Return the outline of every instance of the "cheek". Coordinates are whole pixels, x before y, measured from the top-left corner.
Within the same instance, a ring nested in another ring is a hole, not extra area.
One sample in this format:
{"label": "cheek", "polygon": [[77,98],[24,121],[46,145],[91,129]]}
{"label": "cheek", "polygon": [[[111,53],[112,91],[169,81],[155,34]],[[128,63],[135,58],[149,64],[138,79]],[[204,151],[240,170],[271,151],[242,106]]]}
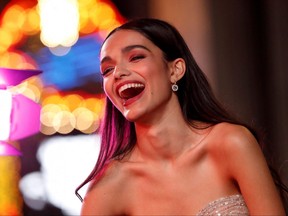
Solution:
{"label": "cheek", "polygon": [[117,104],[116,96],[115,95],[113,91],[113,87],[112,82],[109,81],[109,79],[104,79],[103,84],[104,93],[106,94],[106,95],[114,105],[115,106],[119,109],[119,104]]}
{"label": "cheek", "polygon": [[161,83],[158,82],[154,83],[153,84],[153,91],[150,93],[159,99],[157,100],[161,100],[161,98],[166,98],[166,99],[171,97],[172,93],[171,87],[170,83],[166,81],[162,81]]}
{"label": "cheek", "polygon": [[107,78],[103,78],[103,84],[102,82],[104,91],[106,94],[111,94],[113,90],[113,83],[111,78],[109,77],[105,77]]}
{"label": "cheek", "polygon": [[154,87],[160,91],[168,91],[171,87],[171,83],[170,79],[169,72],[166,68],[159,68],[155,73],[151,75],[151,82],[152,82]]}
{"label": "cheek", "polygon": [[110,100],[114,105],[113,95],[113,92],[112,85],[109,81],[109,80],[104,79],[103,84],[103,89],[105,94]]}
{"label": "cheek", "polygon": [[105,81],[105,78],[102,83],[103,89],[105,94],[107,94],[107,81]]}

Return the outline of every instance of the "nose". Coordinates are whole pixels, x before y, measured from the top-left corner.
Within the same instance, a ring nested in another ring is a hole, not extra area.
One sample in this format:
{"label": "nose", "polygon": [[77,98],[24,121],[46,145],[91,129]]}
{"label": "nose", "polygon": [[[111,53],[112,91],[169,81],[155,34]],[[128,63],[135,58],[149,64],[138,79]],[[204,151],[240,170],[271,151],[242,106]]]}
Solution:
{"label": "nose", "polygon": [[130,74],[129,70],[128,70],[122,66],[118,66],[120,65],[116,66],[115,65],[114,71],[114,75],[115,79],[120,79],[125,76],[128,76]]}

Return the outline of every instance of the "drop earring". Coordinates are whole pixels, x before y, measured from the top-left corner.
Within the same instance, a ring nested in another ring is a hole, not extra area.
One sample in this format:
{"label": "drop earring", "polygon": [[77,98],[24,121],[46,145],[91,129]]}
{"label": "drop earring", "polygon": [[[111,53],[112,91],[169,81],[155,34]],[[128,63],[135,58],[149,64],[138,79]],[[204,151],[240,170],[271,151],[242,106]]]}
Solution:
{"label": "drop earring", "polygon": [[172,91],[176,92],[177,90],[178,92],[178,84],[177,86],[176,81],[172,86]]}

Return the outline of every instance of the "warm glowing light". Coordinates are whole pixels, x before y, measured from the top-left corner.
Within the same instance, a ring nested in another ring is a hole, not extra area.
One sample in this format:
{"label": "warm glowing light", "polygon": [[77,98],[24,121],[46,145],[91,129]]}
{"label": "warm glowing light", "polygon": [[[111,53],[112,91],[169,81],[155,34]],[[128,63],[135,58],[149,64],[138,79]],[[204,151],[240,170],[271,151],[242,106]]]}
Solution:
{"label": "warm glowing light", "polygon": [[46,135],[52,135],[56,133],[56,130],[52,127],[50,127],[42,125],[40,130],[41,132],[42,133]]}
{"label": "warm glowing light", "polygon": [[75,127],[76,121],[74,115],[72,115],[72,113],[68,111],[60,111],[62,112],[58,112],[54,117],[53,121],[53,125],[57,132],[61,133],[62,134],[67,134],[71,132],[72,132]]}
{"label": "warm glowing light", "polygon": [[95,119],[94,114],[95,116],[95,114],[86,108],[81,107],[77,109],[73,112],[73,113],[76,118],[76,129],[81,130],[79,131],[84,131],[91,127]]}
{"label": "warm glowing light", "polygon": [[[24,53],[20,52],[5,51],[7,52],[0,54],[0,67],[8,68],[23,69],[23,68],[28,69],[36,69],[36,64],[32,58]],[[0,40],[1,42],[1,37]]]}
{"label": "warm glowing light", "polygon": [[89,134],[95,132],[99,128],[100,120],[102,116],[104,104],[104,98],[93,98],[91,97],[85,98],[77,94],[70,94],[63,96],[56,92],[53,94],[47,95],[43,100],[42,104],[41,117],[41,132],[47,135],[51,135],[55,133],[67,134],[76,129],[84,133]]}
{"label": "warm glowing light", "polygon": [[5,13],[3,19],[3,25],[13,29],[21,29],[25,19],[24,9],[20,6],[17,4],[12,5],[14,6],[9,7],[9,8]]}
{"label": "warm glowing light", "polygon": [[23,34],[22,33],[22,27],[25,19],[25,15],[24,10],[23,8],[16,4],[12,6],[7,10],[2,19],[2,25],[3,29],[4,29],[10,33],[10,38],[12,41],[11,45],[14,44],[18,43],[22,38]]}
{"label": "warm glowing light", "polygon": [[111,8],[111,6],[106,3],[102,3],[98,2],[100,3],[94,4],[93,8],[89,11],[89,16],[90,16],[93,23],[100,29],[104,29],[109,27],[111,23],[113,23],[116,17],[115,11]]}
{"label": "warm glowing light", "polygon": [[[15,65],[15,63],[19,64],[25,61],[23,56],[15,52],[12,53],[12,51],[9,56],[9,65],[10,65],[14,63]],[[13,67],[16,68],[18,67]]]}
{"label": "warm glowing light", "polygon": [[[36,78],[35,76],[30,78],[29,78],[17,85],[8,88],[10,93],[17,94],[21,94],[36,102],[39,102],[41,97],[42,93],[43,84],[41,80],[38,76]],[[0,84],[1,86],[1,82],[0,80]]]}
{"label": "warm glowing light", "polygon": [[19,190],[18,183],[19,185],[20,173],[20,160],[18,157],[12,156],[6,156],[4,157],[0,157],[0,169],[1,173],[0,186],[1,193],[0,194],[0,215],[22,215],[22,206],[23,204],[22,197]]}
{"label": "warm glowing light", "polygon": [[44,109],[45,105],[58,104],[64,103],[63,102],[62,97],[58,94],[57,93],[46,97],[42,102],[42,110]]}
{"label": "warm glowing light", "polygon": [[75,94],[72,94],[68,95],[63,98],[65,105],[67,105],[71,111],[72,111],[79,107],[79,106],[84,99],[79,95]]}
{"label": "warm glowing light", "polygon": [[[41,26],[41,37],[42,43],[48,47],[53,55],[62,56],[72,53],[74,46],[70,53],[70,48],[78,39],[78,32],[84,35],[100,31],[101,36],[106,34],[112,28],[119,25],[120,20],[117,20],[120,16],[115,9],[109,3],[109,1],[91,0],[39,0],[36,7],[36,1],[15,0],[10,2],[2,12],[0,18],[0,67],[20,69],[34,69],[39,68],[36,61],[19,49],[19,44],[24,49],[29,49],[30,54],[35,53],[40,49],[38,42],[38,34]],[[52,135],[56,133],[68,134],[75,128],[83,133],[93,133],[98,129],[104,103],[104,99],[92,98],[87,98],[85,94],[82,98],[80,95],[74,94],[64,96],[60,94],[52,87],[43,86],[37,82],[26,82],[16,86],[7,88],[7,92],[10,92],[14,96],[18,94],[26,95],[17,99],[15,104],[13,100],[12,105],[17,105],[22,110],[20,101],[30,98],[30,102],[35,101],[42,101],[44,106],[41,112],[41,132],[47,135]],[[17,157],[4,156],[6,157],[0,157],[0,171],[1,175],[0,182],[0,215],[22,215],[22,196],[20,196],[18,189],[18,185],[20,162]],[[68,182],[72,185],[61,194],[66,195],[75,188],[75,181],[76,184],[84,178],[91,169],[90,165],[96,160],[95,155],[91,154],[91,149],[97,142],[93,139],[97,136],[91,136],[90,144],[82,154],[81,163],[71,166],[71,162],[67,163],[69,167],[73,167],[73,174],[77,173],[77,178],[71,175],[72,182]],[[72,195],[72,200],[64,198],[59,196],[59,188],[56,188],[54,197],[59,198],[54,202],[48,201],[61,208],[77,208],[76,212],[66,215],[79,215],[80,211],[80,202]],[[11,119],[18,119],[22,124],[14,128],[16,133],[18,127],[30,127],[32,119],[28,114],[36,112],[30,108],[24,108],[24,115],[17,110],[11,113]],[[67,146],[69,153],[73,152],[78,154],[84,149],[83,144],[89,143],[80,139],[77,146],[71,150],[71,139],[67,142]],[[7,131],[4,138],[14,139],[21,136],[14,132],[11,125],[10,137]],[[0,102],[0,122],[2,123],[3,119],[8,122],[8,115],[6,115],[6,119],[1,117],[3,104],[8,105],[1,97]],[[59,153],[59,159],[61,160],[64,150],[58,148],[64,145],[59,145],[59,141],[56,139],[55,148]],[[59,168],[59,162],[53,152],[51,159],[55,164],[50,170],[57,171],[54,167]],[[6,87],[6,77],[0,77],[0,89]],[[62,167],[59,170],[59,174],[67,174]],[[52,186],[59,185],[50,182],[46,185]],[[25,122],[21,119],[22,115],[27,117]],[[85,162],[88,158],[87,155],[91,156],[91,161]],[[63,181],[63,186],[68,186],[67,181]],[[53,176],[50,180],[58,179],[58,172],[57,177]],[[77,179],[81,172],[83,172],[83,176]],[[0,134],[4,132],[0,126]],[[35,199],[39,204],[39,196]],[[46,61],[53,61],[49,57]],[[67,136],[62,140],[67,141]],[[49,176],[45,173],[42,177]],[[67,203],[64,207],[63,200]],[[79,165],[79,171],[75,172]],[[42,7],[43,1],[46,6]],[[86,60],[85,55],[81,58]],[[48,161],[49,167],[52,163]],[[62,65],[57,66],[62,68]],[[47,166],[44,166],[45,171]]]}
{"label": "warm glowing light", "polygon": [[41,116],[40,120],[42,124],[41,131],[41,132],[45,134],[50,135],[57,132],[64,134],[67,134],[74,130],[76,122],[74,115],[70,112],[68,107],[66,105],[62,104],[47,104],[42,108],[41,112]]}
{"label": "warm glowing light", "polygon": [[79,14],[80,18],[79,20],[80,32],[86,34],[92,33],[96,28],[96,27],[92,22],[90,19],[89,14],[89,10],[91,10],[91,9],[95,3],[94,1],[90,0],[82,0],[78,2],[79,10]]}
{"label": "warm glowing light", "polygon": [[11,125],[11,121],[10,116],[11,118],[12,102],[12,94],[9,92],[5,90],[0,90],[0,99],[1,103],[0,108],[0,140],[2,140],[4,141],[9,139],[10,129]]}
{"label": "warm glowing light", "polygon": [[23,92],[27,89],[28,85],[28,82],[27,81],[23,81],[23,82],[16,86],[12,86],[8,88],[10,93],[11,92],[14,94],[18,94]]}
{"label": "warm glowing light", "polygon": [[40,120],[43,125],[49,127],[53,127],[53,120],[56,114],[60,112],[61,112],[61,108],[58,105],[54,104],[48,104],[44,106],[43,106],[41,110],[41,115]]}
{"label": "warm glowing light", "polygon": [[9,47],[12,45],[12,37],[10,32],[8,31],[7,30],[7,29],[0,28],[0,39],[1,37],[0,44],[0,53],[6,51],[8,48]]}
{"label": "warm glowing light", "polygon": [[38,13],[36,9],[36,7],[32,7],[34,8],[27,9],[25,12],[26,16],[25,23],[24,21],[22,30],[24,34],[29,35],[33,35],[39,32],[40,28],[40,18]]}
{"label": "warm glowing light", "polygon": [[77,0],[39,0],[38,4],[39,6],[40,17],[41,27],[41,40],[43,44],[49,47],[55,47],[60,45],[64,46],[69,47],[76,43],[79,37],[78,32],[79,18]]}

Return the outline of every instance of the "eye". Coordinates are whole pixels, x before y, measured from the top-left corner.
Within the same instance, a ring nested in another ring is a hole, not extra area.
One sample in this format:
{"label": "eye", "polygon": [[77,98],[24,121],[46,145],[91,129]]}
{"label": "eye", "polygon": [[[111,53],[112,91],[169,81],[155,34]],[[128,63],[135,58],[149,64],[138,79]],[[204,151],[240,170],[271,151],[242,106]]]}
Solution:
{"label": "eye", "polygon": [[130,59],[131,62],[136,62],[146,57],[143,55],[134,55],[136,56],[132,56]]}
{"label": "eye", "polygon": [[110,72],[115,68],[113,67],[109,67],[103,70],[102,71],[102,76],[107,76],[109,72]]}

